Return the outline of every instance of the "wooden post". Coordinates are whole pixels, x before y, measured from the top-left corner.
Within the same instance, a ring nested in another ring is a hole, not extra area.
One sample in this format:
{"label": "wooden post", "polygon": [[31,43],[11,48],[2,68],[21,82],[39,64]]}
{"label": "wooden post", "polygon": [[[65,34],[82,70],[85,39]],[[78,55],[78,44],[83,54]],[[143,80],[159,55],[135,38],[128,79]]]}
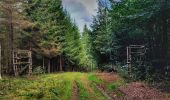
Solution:
{"label": "wooden post", "polygon": [[129,59],[128,61],[129,57],[129,47],[125,48],[127,49],[127,65],[129,63]]}
{"label": "wooden post", "polygon": [[127,47],[127,62],[128,70],[128,74],[130,74],[129,67],[130,69],[129,64],[130,66],[129,62],[130,64],[129,59],[129,47]]}
{"label": "wooden post", "polygon": [[131,62],[132,64],[131,60],[132,61],[131,48],[129,48],[129,73],[130,77],[132,77],[131,72],[132,74],[132,67]]}
{"label": "wooden post", "polygon": [[32,74],[32,52],[30,51],[28,52],[29,56],[29,70],[28,75],[31,76]]}
{"label": "wooden post", "polygon": [[2,75],[1,77],[2,72],[1,71],[2,70],[1,66],[2,68],[1,63],[1,45],[0,43],[0,79],[2,79]]}
{"label": "wooden post", "polygon": [[12,63],[14,74],[16,77],[17,75],[17,68],[16,70],[17,66],[16,63],[18,62],[16,61],[15,60],[15,59],[17,56],[16,52],[13,50],[12,53]]}
{"label": "wooden post", "polygon": [[127,59],[128,71],[129,76],[131,77],[131,48],[129,47],[127,47]]}

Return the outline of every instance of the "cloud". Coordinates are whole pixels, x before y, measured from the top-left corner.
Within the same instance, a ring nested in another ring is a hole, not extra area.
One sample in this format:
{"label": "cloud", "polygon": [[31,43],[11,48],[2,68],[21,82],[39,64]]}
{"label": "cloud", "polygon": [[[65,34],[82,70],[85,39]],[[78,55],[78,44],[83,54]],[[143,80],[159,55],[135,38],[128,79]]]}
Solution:
{"label": "cloud", "polygon": [[73,19],[77,22],[76,23],[78,26],[81,32],[83,31],[83,27],[86,23],[87,26],[91,26],[90,25],[92,21],[92,16],[96,15],[97,8],[97,4],[96,0],[62,0],[62,3],[64,7],[70,14],[72,19]]}

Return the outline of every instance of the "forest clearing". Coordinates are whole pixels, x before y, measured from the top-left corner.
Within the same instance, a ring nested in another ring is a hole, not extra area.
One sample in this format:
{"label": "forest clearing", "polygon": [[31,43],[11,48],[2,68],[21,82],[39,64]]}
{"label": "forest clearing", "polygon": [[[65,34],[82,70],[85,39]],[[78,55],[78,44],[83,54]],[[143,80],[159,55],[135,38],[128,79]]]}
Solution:
{"label": "forest clearing", "polygon": [[170,100],[170,0],[0,0],[0,100]]}

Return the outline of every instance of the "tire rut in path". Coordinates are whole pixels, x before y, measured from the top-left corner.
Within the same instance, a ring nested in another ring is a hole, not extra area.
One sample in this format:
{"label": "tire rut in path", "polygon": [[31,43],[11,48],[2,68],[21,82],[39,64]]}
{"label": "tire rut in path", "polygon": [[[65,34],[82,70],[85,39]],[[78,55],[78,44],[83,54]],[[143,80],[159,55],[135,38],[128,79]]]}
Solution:
{"label": "tire rut in path", "polygon": [[76,81],[73,82],[72,93],[72,100],[78,100],[78,87]]}
{"label": "tire rut in path", "polygon": [[105,90],[100,87],[100,86],[95,84],[96,88],[109,100],[113,100],[113,98],[108,95],[105,91]]}

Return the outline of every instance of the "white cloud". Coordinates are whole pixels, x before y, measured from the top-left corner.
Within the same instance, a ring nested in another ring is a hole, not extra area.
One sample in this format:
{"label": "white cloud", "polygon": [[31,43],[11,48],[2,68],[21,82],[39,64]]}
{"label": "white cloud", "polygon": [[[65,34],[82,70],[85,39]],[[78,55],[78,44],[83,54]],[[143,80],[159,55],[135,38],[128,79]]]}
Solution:
{"label": "white cloud", "polygon": [[85,5],[86,5],[87,8],[86,8],[88,12],[92,15],[96,14],[97,5],[97,1],[95,0],[79,0],[79,2],[80,2]]}
{"label": "white cloud", "polygon": [[97,12],[96,13],[97,9],[97,4],[96,0],[62,0],[62,3],[64,7],[70,14],[73,19],[75,19],[76,22],[81,32],[83,31],[83,27],[86,23],[88,27],[91,24],[92,20],[92,16],[95,16]]}

